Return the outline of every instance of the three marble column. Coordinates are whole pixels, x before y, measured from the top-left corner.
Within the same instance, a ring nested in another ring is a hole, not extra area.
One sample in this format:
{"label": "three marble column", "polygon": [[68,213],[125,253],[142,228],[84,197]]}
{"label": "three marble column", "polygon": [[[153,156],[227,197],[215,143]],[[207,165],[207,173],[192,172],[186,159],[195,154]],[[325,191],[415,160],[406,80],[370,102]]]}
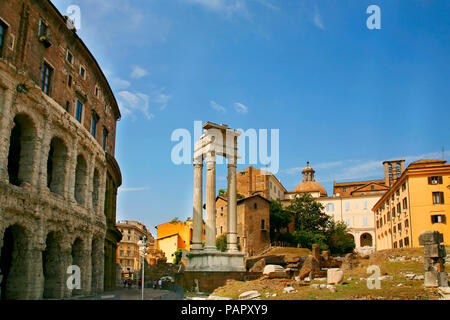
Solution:
{"label": "three marble column", "polygon": [[[206,208],[205,231],[205,251],[216,251],[216,156],[214,152],[211,152],[206,155],[206,169],[207,173],[206,184]],[[202,238],[203,227],[202,202],[203,188],[202,184],[203,174],[203,158],[199,159],[194,159],[194,183],[193,206],[193,223],[192,250],[202,250]],[[233,159],[228,159],[228,215],[227,250],[230,252],[238,252],[237,241],[237,209],[236,162],[236,157]]]}

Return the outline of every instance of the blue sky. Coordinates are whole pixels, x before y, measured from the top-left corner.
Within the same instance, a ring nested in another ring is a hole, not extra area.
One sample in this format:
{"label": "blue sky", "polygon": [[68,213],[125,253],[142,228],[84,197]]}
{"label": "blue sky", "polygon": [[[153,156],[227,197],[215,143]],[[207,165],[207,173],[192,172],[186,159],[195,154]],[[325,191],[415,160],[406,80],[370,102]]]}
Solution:
{"label": "blue sky", "polygon": [[[153,227],[176,217],[184,219],[192,215],[192,165],[173,165],[170,152],[177,143],[170,141],[174,129],[185,128],[192,132],[195,120],[225,123],[233,128],[280,129],[280,171],[277,176],[289,191],[301,182],[300,172],[308,160],[316,170],[316,179],[332,194],[332,181],[359,180],[381,178],[383,174],[382,160],[404,158],[409,162],[422,158],[442,158],[442,147],[446,148],[444,159],[450,160],[449,100],[450,68],[450,46],[450,1],[390,1],[234,0],[53,0],[63,14],[69,5],[78,5],[81,10],[81,28],[78,32],[102,67],[114,91],[123,115],[117,130],[116,155],[123,174],[123,185],[119,192],[117,218],[143,221],[155,233]],[[373,3],[381,8],[381,30],[370,30],[366,27],[367,7]],[[226,169],[222,165],[218,170],[218,188],[226,187]]]}

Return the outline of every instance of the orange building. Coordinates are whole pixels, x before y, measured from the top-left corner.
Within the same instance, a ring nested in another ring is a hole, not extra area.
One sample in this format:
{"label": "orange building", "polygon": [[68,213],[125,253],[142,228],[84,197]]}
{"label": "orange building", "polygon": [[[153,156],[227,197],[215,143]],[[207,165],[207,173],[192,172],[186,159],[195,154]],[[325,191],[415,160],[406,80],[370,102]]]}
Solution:
{"label": "orange building", "polygon": [[372,210],[375,214],[376,240],[377,250],[407,247],[419,247],[419,236],[421,232],[431,230],[438,231],[444,235],[444,245],[450,245],[450,228],[446,219],[450,212],[450,165],[444,160],[420,160],[410,164],[375,205]]}
{"label": "orange building", "polygon": [[[157,234],[156,249],[163,251],[169,263],[173,261],[174,256],[175,252],[179,249],[183,249],[190,252],[191,247],[193,227],[193,223],[191,220],[187,220],[186,222],[174,221],[163,224],[156,226]],[[203,231],[203,241],[205,235]]]}

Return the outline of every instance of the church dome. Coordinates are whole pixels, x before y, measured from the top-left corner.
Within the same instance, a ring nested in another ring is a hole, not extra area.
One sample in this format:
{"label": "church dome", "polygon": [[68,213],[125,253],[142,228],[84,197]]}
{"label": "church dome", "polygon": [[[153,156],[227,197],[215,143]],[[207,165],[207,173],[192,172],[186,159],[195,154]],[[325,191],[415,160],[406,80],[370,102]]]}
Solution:
{"label": "church dome", "polygon": [[302,170],[303,179],[302,183],[297,186],[294,190],[294,192],[304,193],[319,192],[321,197],[326,197],[327,193],[325,189],[320,183],[316,182],[314,177],[315,173],[314,169],[310,166],[309,162],[307,162],[307,166]]}

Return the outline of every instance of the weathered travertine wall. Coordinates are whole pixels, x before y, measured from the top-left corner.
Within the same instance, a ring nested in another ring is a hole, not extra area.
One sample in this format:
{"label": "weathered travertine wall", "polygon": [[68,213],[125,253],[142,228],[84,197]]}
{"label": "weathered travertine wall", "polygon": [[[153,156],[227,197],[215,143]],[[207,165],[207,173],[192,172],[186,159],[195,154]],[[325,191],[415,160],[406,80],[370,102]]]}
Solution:
{"label": "weathered travertine wall", "polygon": [[[7,26],[3,44],[0,49],[0,266],[3,276],[1,284],[2,299],[20,299],[67,298],[74,294],[84,294],[101,291],[115,285],[115,257],[116,245],[121,236],[115,226],[116,192],[121,183],[120,170],[114,158],[115,124],[120,117],[117,105],[110,89],[95,60],[75,33],[67,28],[64,19],[48,1],[29,1],[0,1],[0,22]],[[81,289],[72,291],[66,286],[67,268],[75,264],[81,268]],[[44,62],[54,66],[49,92],[44,93],[41,84],[42,67]],[[38,36],[39,25],[42,19],[48,24],[51,47],[46,47]],[[81,121],[77,121],[73,105],[78,99],[82,100],[84,108]],[[92,131],[91,117],[95,114],[100,117],[97,131]],[[80,65],[84,66],[88,75],[83,81],[76,73]],[[68,49],[73,55],[72,65],[66,62]],[[73,81],[71,88],[67,84],[67,75],[72,73]],[[100,88],[101,96],[93,92],[95,87]],[[102,126],[108,136],[102,136]]]}

